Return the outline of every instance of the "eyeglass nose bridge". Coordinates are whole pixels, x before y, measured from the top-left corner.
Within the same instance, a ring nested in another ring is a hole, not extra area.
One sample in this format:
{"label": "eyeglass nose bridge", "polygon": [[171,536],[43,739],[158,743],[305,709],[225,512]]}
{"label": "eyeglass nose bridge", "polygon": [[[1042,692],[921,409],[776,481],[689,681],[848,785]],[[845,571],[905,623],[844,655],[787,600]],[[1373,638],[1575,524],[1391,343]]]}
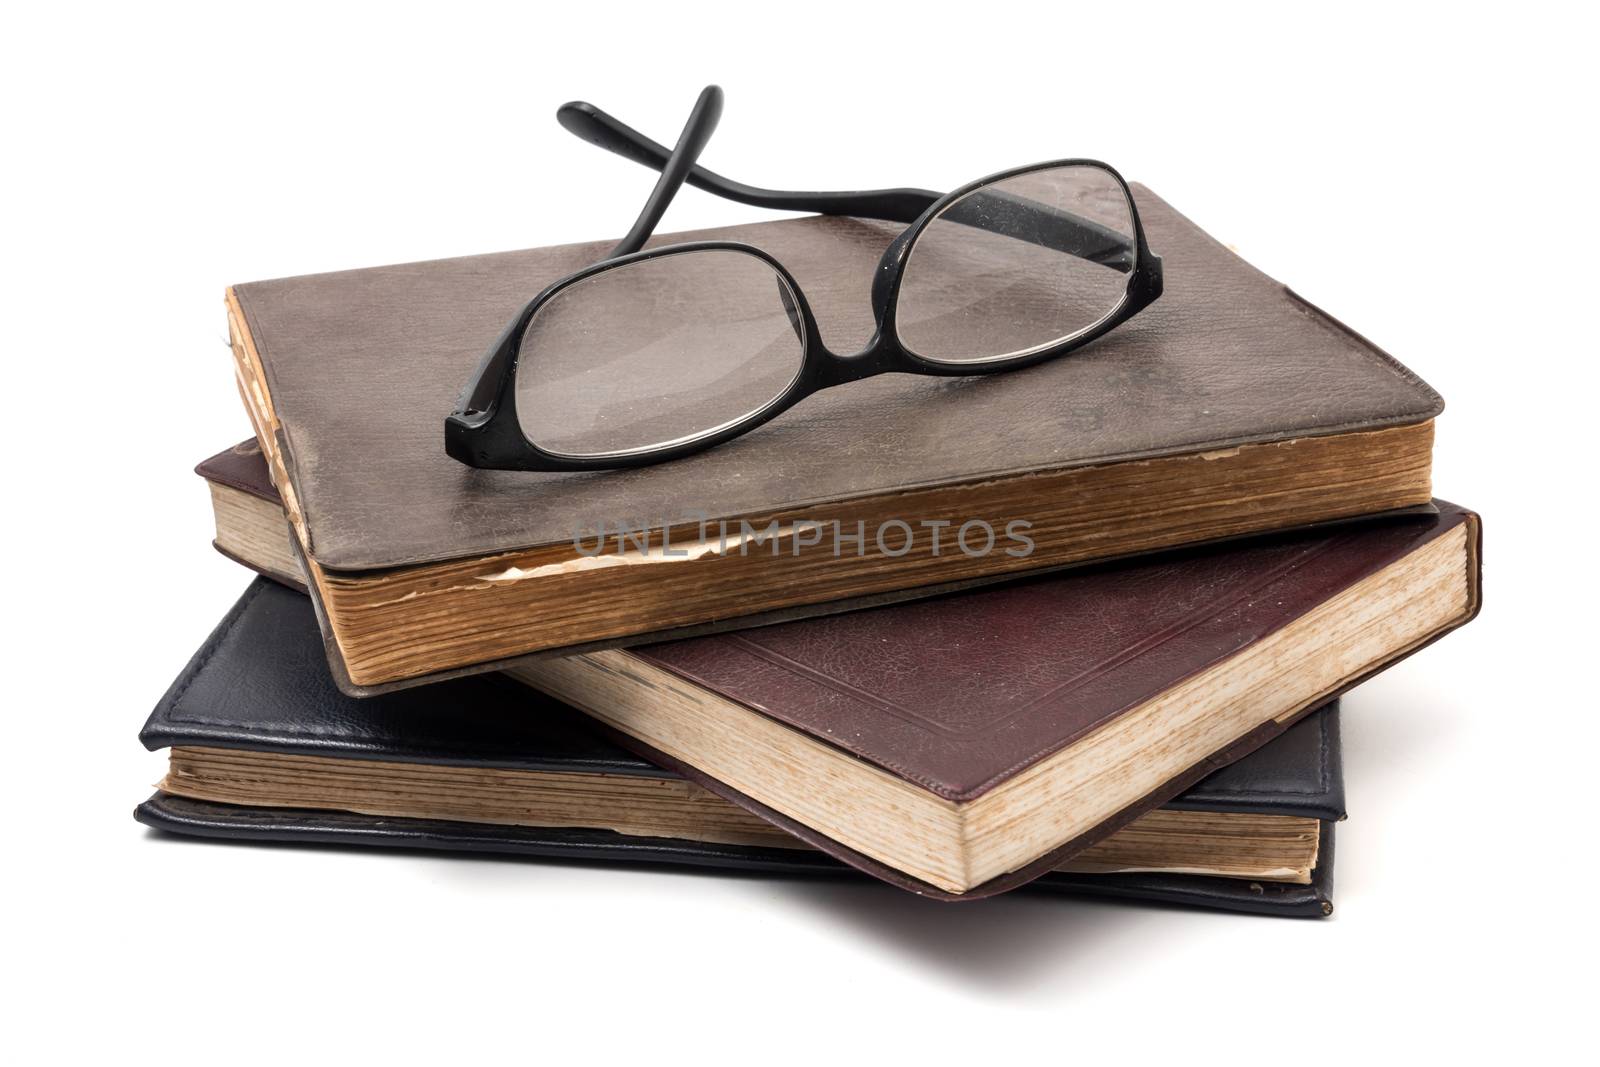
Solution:
{"label": "eyeglass nose bridge", "polygon": [[898,347],[886,338],[880,325],[862,351],[849,355],[841,355],[820,347],[810,384],[818,388],[824,388],[868,378],[898,368]]}

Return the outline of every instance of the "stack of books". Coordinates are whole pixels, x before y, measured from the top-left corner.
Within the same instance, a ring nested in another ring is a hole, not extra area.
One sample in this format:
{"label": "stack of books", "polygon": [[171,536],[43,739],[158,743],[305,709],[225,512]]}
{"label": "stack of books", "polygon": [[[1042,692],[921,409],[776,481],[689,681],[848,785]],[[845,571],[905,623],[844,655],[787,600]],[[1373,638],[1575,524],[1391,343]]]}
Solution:
{"label": "stack of books", "polygon": [[[1473,617],[1480,606],[1479,517],[1431,496],[1431,452],[1439,395],[1379,349],[1242,261],[1147,190],[1135,190],[1150,243],[1165,260],[1166,294],[1149,310],[1078,353],[1018,372],[970,380],[888,375],[821,394],[738,441],[663,465],[627,471],[536,473],[471,470],[444,454],[441,418],[509,312],[556,278],[605,255],[605,244],[568,246],[239,285],[226,294],[233,360],[256,437],[200,464],[215,504],[217,549],[260,573],[157,706],[141,737],[171,754],[168,775],[136,817],[164,831],[230,839],[488,851],[815,874],[862,872],[925,897],[969,901],[1024,886],[1300,916],[1331,912],[1333,823],[1344,817],[1337,697]],[[770,251],[797,276],[825,331],[866,336],[872,272],[895,227],[821,216],[658,238],[740,240]]]}

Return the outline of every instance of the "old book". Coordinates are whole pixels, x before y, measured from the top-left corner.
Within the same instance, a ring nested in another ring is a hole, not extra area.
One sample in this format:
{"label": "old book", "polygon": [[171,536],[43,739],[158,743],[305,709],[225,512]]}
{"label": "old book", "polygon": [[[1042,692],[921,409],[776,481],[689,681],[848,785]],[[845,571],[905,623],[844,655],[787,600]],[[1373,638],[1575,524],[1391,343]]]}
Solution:
{"label": "old book", "polygon": [[[320,659],[320,639],[310,603],[303,597],[258,578],[180,675],[148,720],[140,737],[149,749],[170,749],[170,767],[157,795],[138,809],[141,821],[177,832],[251,840],[330,840],[496,850],[603,859],[650,860],[804,873],[844,869],[794,836],[668,771],[654,766],[605,738],[585,716],[492,673],[361,700],[339,693]],[[1221,769],[1182,795],[1043,878],[1044,888],[1146,896],[1273,912],[1322,914],[1329,908],[1330,872],[1323,824],[1343,817],[1337,710],[1330,705],[1239,763]]]}
{"label": "old book", "polygon": [[[1425,504],[1430,498],[1432,420],[1442,407],[1437,394],[1382,352],[1247,265],[1145,189],[1135,190],[1152,246],[1166,264],[1166,294],[1151,309],[1079,353],[1021,372],[971,380],[888,375],[820,394],[745,438],[683,460],[627,472],[556,474],[480,471],[459,465],[443,451],[443,419],[486,347],[518,306],[549,282],[604,255],[604,242],[237,285],[226,296],[239,385],[287,508],[324,616],[335,673],[350,691],[500,665],[523,655],[641,642],[944,589],[1001,576]],[[721,238],[753,242],[786,263],[810,298],[830,346],[847,351],[867,337],[873,268],[897,227],[849,218],[805,218],[658,238]],[[600,563],[584,550],[625,527],[638,536]],[[999,531],[998,546],[978,536],[956,551],[956,530]],[[1025,528],[1028,547],[1004,533]]]}
{"label": "old book", "polygon": [[206,480],[212,503],[215,529],[213,546],[224,555],[279,582],[305,590],[305,577],[293,546],[293,531],[286,521],[281,499],[272,483],[266,461],[255,438],[225,450],[201,462],[194,471]]}
{"label": "old book", "polygon": [[644,757],[680,772],[854,865],[918,893],[954,898],[984,896],[1020,885],[1101,841],[1216,768],[1254,749],[1300,715],[1473,617],[1479,606],[1479,521],[1471,512],[1443,503],[1432,517],[1282,535],[1266,540],[1107,565],[935,599],[671,643],[536,660],[506,673],[589,713]]}
{"label": "old book", "polygon": [[[1478,519],[1455,505],[1440,504],[1436,514],[1187,551],[1094,567],[941,598],[671,643],[531,662],[507,673],[585,709],[634,749],[864,870],[929,895],[980,896],[1021,883],[1107,836],[1219,765],[1254,749],[1303,712],[1472,617],[1478,609]],[[281,520],[274,500],[257,476],[237,478],[240,507],[219,513],[219,543],[229,514],[252,511],[264,541]],[[233,453],[238,469],[249,469],[250,449]],[[217,459],[200,466],[218,484]]]}

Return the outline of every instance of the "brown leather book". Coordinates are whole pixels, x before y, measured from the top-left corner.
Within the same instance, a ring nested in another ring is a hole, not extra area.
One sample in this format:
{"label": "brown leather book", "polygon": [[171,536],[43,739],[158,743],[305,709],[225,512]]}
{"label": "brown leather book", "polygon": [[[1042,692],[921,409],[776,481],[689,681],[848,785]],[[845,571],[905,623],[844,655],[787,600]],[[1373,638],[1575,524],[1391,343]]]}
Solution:
{"label": "brown leather book", "polygon": [[[1256,271],[1145,189],[1135,190],[1152,246],[1165,259],[1166,293],[1152,308],[1080,352],[1024,371],[972,380],[888,375],[821,393],[748,436],[689,458],[631,472],[527,473],[471,470],[444,454],[442,421],[482,354],[516,309],[548,283],[603,256],[603,242],[236,285],[226,299],[241,391],[281,490],[326,624],[335,674],[349,691],[503,665],[519,656],[632,643],[868,603],[1010,575],[1425,504],[1430,498],[1432,421],[1443,405],[1432,389],[1375,347]],[[661,237],[657,242],[717,238],[752,242],[782,260],[808,294],[830,348],[853,352],[870,330],[869,294],[875,264],[897,227],[849,218],[805,218]],[[1031,550],[953,551],[953,531],[974,520],[998,531],[1025,522]],[[623,551],[596,567],[580,545],[622,524],[648,530],[648,551]],[[732,551],[709,528],[774,530],[776,550]],[[816,529],[866,533],[865,539],[805,545]],[[899,539],[873,536],[896,520],[919,534],[902,554]]]}
{"label": "brown leather book", "polygon": [[[1009,889],[1061,865],[1273,737],[1304,713],[1473,617],[1479,607],[1479,520],[1474,514],[1440,502],[1435,513],[1122,561],[936,598],[669,643],[531,661],[506,673],[585,711],[626,746],[864,871],[927,895],[966,900]],[[296,581],[280,510],[247,444],[200,465],[217,501],[218,548],[281,580]]]}
{"label": "brown leather book", "polygon": [[1024,884],[1172,798],[1209,772],[1259,747],[1299,716],[1472,618],[1479,608],[1479,520],[1470,512],[1442,502],[1435,516],[1313,532],[1097,567],[965,593],[958,601],[928,600],[685,641],[532,661],[506,673],[585,711],[644,758],[680,772],[855,866],[918,892],[950,898],[988,895]]}

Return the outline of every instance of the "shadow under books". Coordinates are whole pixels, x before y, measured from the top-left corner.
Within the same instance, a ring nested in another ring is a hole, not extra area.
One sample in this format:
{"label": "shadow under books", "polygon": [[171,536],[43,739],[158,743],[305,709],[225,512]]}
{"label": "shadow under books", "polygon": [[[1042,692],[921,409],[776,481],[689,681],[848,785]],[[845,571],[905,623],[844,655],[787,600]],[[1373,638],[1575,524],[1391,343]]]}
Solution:
{"label": "shadow under books", "polygon": [[551,867],[607,870],[640,878],[737,880],[761,886],[783,906],[841,928],[851,938],[869,941],[917,966],[936,969],[968,986],[997,991],[1029,987],[1045,974],[1057,974],[1088,957],[1102,958],[1111,943],[1142,941],[1164,925],[1162,913],[1181,914],[1206,923],[1269,923],[1291,928],[1324,926],[1328,923],[1214,912],[1150,901],[1105,900],[1023,890],[980,901],[954,904],[922,899],[898,889],[848,873],[800,875],[664,864],[660,865],[427,849],[390,850],[323,842],[243,841],[192,838],[145,828],[147,841],[181,847],[267,849],[359,855],[376,861],[449,860],[438,871],[470,887],[491,869],[526,871],[531,877]]}

